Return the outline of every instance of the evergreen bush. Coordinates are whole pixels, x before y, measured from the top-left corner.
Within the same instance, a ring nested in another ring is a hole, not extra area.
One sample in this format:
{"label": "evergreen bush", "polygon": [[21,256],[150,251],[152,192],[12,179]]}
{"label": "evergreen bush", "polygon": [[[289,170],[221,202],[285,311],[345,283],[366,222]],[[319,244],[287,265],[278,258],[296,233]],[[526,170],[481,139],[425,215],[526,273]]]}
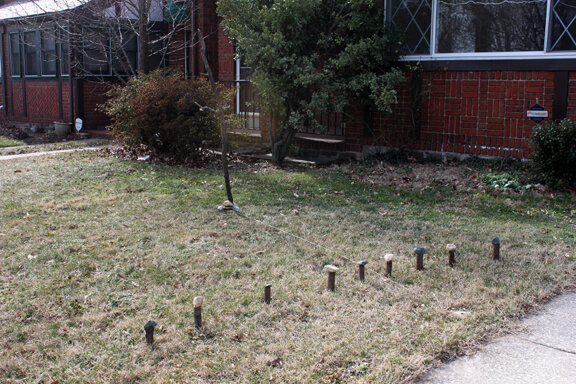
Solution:
{"label": "evergreen bush", "polygon": [[535,127],[531,137],[532,147],[532,160],[533,170],[537,178],[551,186],[557,186],[562,185],[566,186],[573,185],[576,181],[576,124],[568,119],[557,121],[550,121]]}

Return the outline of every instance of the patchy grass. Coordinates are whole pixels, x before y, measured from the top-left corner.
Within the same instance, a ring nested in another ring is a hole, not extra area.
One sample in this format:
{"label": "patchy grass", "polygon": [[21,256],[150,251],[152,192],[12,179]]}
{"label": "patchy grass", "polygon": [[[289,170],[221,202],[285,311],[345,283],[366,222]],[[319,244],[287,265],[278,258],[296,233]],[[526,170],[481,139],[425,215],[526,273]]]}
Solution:
{"label": "patchy grass", "polygon": [[100,139],[90,139],[86,140],[77,140],[65,142],[60,142],[43,144],[27,145],[25,143],[19,144],[22,146],[15,148],[3,148],[0,144],[0,156],[5,155],[9,155],[33,153],[71,149],[90,147],[106,146],[111,144],[110,140]]}
{"label": "patchy grass", "polygon": [[[562,194],[553,196],[494,194],[471,190],[455,191],[440,185],[422,190],[405,190],[364,183],[332,170],[289,172],[270,169],[232,172],[235,199],[243,214],[219,213],[215,207],[225,199],[221,174],[215,170],[194,170],[115,160],[96,153],[74,154],[0,162],[0,292],[0,381],[8,383],[171,383],[329,383],[408,382],[439,361],[471,349],[486,336],[510,327],[512,318],[574,283],[574,195]],[[193,326],[193,297],[204,295],[204,329],[200,333]],[[327,292],[324,264],[339,264],[336,292]],[[426,271],[416,272],[412,248],[427,246]],[[143,326],[150,319],[158,323],[154,348],[145,345]],[[368,260],[365,284],[357,280],[356,265],[341,258]],[[492,262],[490,240],[498,235],[502,241],[502,262]],[[384,253],[395,252],[393,279],[384,278]],[[446,243],[458,244],[456,268],[447,267]],[[263,304],[264,284],[272,282],[273,304]]]}
{"label": "patchy grass", "polygon": [[3,137],[0,136],[0,148],[11,147],[22,146],[26,144],[22,141],[14,140]]}

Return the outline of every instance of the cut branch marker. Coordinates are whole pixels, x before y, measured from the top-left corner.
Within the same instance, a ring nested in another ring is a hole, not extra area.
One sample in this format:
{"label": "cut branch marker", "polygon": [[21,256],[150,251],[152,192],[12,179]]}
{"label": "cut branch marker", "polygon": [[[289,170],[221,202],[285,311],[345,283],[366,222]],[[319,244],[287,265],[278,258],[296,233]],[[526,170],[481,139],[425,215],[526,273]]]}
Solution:
{"label": "cut branch marker", "polygon": [[450,267],[453,267],[456,262],[455,259],[455,254],[456,248],[457,248],[455,244],[447,244],[446,248],[449,254],[449,259],[448,263]]}
{"label": "cut branch marker", "polygon": [[359,269],[359,280],[362,282],[366,281],[365,280],[365,267],[368,263],[368,261],[364,260],[357,262]]}
{"label": "cut branch marker", "polygon": [[384,257],[386,264],[386,276],[391,278],[392,274],[393,261],[394,255],[390,253],[389,253],[390,254],[386,254]]}
{"label": "cut branch marker", "polygon": [[266,284],[264,290],[264,300],[266,304],[270,304],[271,302],[271,284]]}
{"label": "cut branch marker", "polygon": [[328,272],[328,284],[327,286],[329,291],[335,291],[335,280],[336,272],[337,272],[339,268],[333,265],[327,265],[323,268]]}
{"label": "cut branch marker", "polygon": [[416,248],[415,247],[414,251],[416,255],[416,269],[419,270],[424,270],[424,264],[423,257],[427,252],[428,251],[424,248],[420,247]]}
{"label": "cut branch marker", "polygon": [[499,237],[497,237],[492,240],[493,250],[493,260],[500,260],[500,241]]}
{"label": "cut branch marker", "polygon": [[157,323],[151,320],[144,325],[144,327],[146,340],[149,345],[152,345],[154,342],[154,332],[155,328],[157,325]]}
{"label": "cut branch marker", "polygon": [[202,328],[202,306],[204,299],[204,297],[200,296],[196,296],[193,301],[194,307],[194,317],[195,327],[198,329]]}

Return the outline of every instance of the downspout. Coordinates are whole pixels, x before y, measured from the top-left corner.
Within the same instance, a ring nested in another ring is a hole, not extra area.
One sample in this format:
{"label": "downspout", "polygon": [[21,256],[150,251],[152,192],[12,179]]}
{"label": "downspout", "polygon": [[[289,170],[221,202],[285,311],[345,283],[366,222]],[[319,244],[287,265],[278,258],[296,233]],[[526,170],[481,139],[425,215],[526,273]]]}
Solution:
{"label": "downspout", "polygon": [[4,41],[6,33],[6,28],[5,24],[1,24],[0,27],[0,52],[1,58],[0,62],[2,65],[1,71],[2,77],[2,84],[3,106],[3,114],[6,119],[8,115],[7,108],[7,103],[8,99],[6,83],[7,79],[6,73],[5,58],[6,57],[5,52],[6,47]]}

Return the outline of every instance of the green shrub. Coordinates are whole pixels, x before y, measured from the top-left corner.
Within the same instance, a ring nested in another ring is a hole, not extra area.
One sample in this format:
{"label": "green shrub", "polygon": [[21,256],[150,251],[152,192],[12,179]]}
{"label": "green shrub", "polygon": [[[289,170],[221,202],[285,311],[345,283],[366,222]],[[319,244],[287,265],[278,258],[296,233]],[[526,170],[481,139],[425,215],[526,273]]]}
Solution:
{"label": "green shrub", "polygon": [[146,75],[131,79],[127,85],[114,87],[109,93],[110,99],[104,104],[103,109],[111,119],[111,128],[115,136],[129,145],[144,144],[160,152],[170,154],[181,160],[195,155],[208,142],[217,142],[219,135],[216,112],[210,111],[218,108],[217,98],[206,80],[184,80],[179,75],[165,73],[158,70]]}
{"label": "green shrub", "polygon": [[576,124],[568,119],[558,121],[551,121],[535,127],[531,138],[533,150],[532,157],[532,164],[535,175],[545,183],[552,186],[565,185],[572,185],[576,180]]}

